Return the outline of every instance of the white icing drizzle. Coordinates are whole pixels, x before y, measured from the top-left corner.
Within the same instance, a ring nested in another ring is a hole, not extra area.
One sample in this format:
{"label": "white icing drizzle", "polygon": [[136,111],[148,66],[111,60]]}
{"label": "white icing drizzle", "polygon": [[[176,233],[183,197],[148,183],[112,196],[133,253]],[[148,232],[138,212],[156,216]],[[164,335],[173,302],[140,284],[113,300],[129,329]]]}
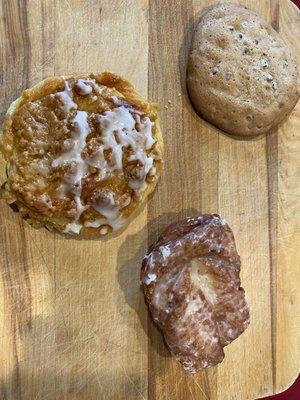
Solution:
{"label": "white icing drizzle", "polygon": [[70,182],[65,182],[62,184],[61,191],[64,196],[70,189],[70,185],[71,183],[71,188],[74,195],[74,199],[76,203],[77,213],[75,220],[71,223],[66,225],[65,232],[79,233],[81,226],[78,222],[80,216],[86,207],[82,205],[80,197],[81,197],[82,185],[81,181],[86,175],[88,167],[85,161],[82,159],[81,154],[86,144],[86,138],[90,131],[87,118],[88,116],[86,112],[82,111],[77,111],[76,115],[73,121],[75,137],[73,139],[73,148],[68,152],[64,153],[52,162],[52,167],[57,167],[63,164],[67,163],[67,164],[75,162],[76,164],[76,171],[73,175]]}
{"label": "white icing drizzle", "polygon": [[77,79],[79,80],[76,83],[76,88],[78,91],[80,95],[85,96],[91,93],[92,91],[92,87],[86,83],[89,82],[93,82],[90,80]]}
{"label": "white icing drizzle", "polygon": [[85,227],[90,227],[97,228],[103,225],[110,225],[114,231],[120,230],[123,225],[125,221],[123,219],[120,213],[119,207],[116,203],[113,194],[109,192],[107,204],[103,205],[93,205],[94,209],[104,217],[99,218],[94,221],[90,222],[90,221],[85,222]]}
{"label": "white icing drizzle", "polygon": [[153,273],[154,274],[149,273],[144,280],[145,284],[147,285],[151,284],[151,283],[156,281],[157,275]]}
{"label": "white icing drizzle", "polygon": [[65,84],[64,91],[58,92],[54,94],[51,95],[51,97],[58,97],[62,103],[61,108],[65,113],[66,114],[72,109],[77,109],[77,104],[73,102],[73,95],[72,90],[69,85],[67,81],[65,81]]}
{"label": "white icing drizzle", "polygon": [[76,222],[68,223],[66,226],[64,230],[64,233],[70,233],[79,234],[82,227],[82,224],[79,223],[75,221]]}
{"label": "white icing drizzle", "polygon": [[[136,173],[129,177],[128,184],[134,191],[138,199],[147,186],[146,177],[149,172],[154,176],[156,172],[153,162],[154,158],[147,154],[155,142],[152,135],[152,128],[153,124],[148,117],[141,118],[138,112],[130,111],[125,106],[121,106],[97,116],[99,121],[102,142],[94,158],[82,159],[81,155],[86,145],[86,139],[90,131],[88,123],[88,114],[83,111],[77,111],[73,120],[74,128],[74,137],[65,140],[65,147],[72,148],[53,160],[52,167],[57,167],[61,165],[75,163],[76,169],[72,176],[66,179],[60,187],[60,197],[64,198],[69,191],[73,193],[76,206],[76,215],[73,221],[66,225],[64,232],[79,234],[82,226],[79,220],[82,213],[90,206],[81,204],[82,181],[88,173],[89,165],[99,169],[100,180],[106,180],[111,172],[118,171],[123,175],[123,149],[130,148],[129,162],[136,162]],[[94,221],[86,221],[83,226],[97,228],[101,227],[100,234],[106,234],[109,230],[104,226],[109,225],[115,231],[119,230],[124,224],[119,205],[115,201],[112,193],[112,201],[107,205],[92,205],[92,207],[102,216]],[[77,109],[77,105],[73,100],[72,87],[65,81],[65,89],[50,96],[58,96],[61,102],[61,108],[67,115],[71,109]],[[86,79],[80,79],[74,83],[73,88],[82,96],[90,94],[93,90],[100,95],[101,89],[94,80]],[[111,159],[108,164],[104,154],[105,150],[111,150]]]}
{"label": "white icing drizzle", "polygon": [[[125,222],[121,216],[120,211],[118,206],[117,206],[114,201],[112,204],[104,206],[96,205],[93,206],[97,212],[98,212],[105,217],[104,222],[104,224],[106,224],[110,225],[113,229],[115,231],[120,230],[124,223]],[[101,220],[102,219],[98,220],[100,222]],[[101,225],[103,224],[102,222]]]}
{"label": "white icing drizzle", "polygon": [[105,206],[101,205],[94,205],[95,210],[104,216],[108,221],[117,219],[119,216],[119,210],[113,201],[113,203],[112,204],[106,205]]}
{"label": "white icing drizzle", "polygon": [[[147,116],[141,120],[140,116],[136,114],[134,118],[128,109],[123,106],[120,106],[99,116],[99,120],[102,136],[101,135],[102,144],[99,148],[96,157],[88,160],[89,164],[101,170],[102,174],[101,178],[106,179],[109,173],[116,170],[123,173],[123,148],[130,148],[132,153],[128,159],[129,162],[136,161],[140,162],[139,179],[130,178],[128,185],[139,195],[146,187],[146,177],[148,173],[153,165],[153,157],[147,155],[146,150],[149,150],[155,142],[152,136],[152,128],[153,124]],[[104,156],[104,150],[112,150],[112,164],[108,164]],[[137,123],[140,127],[139,132],[136,128]]]}
{"label": "white icing drizzle", "polygon": [[155,176],[157,171],[156,168],[157,167],[152,166],[149,171],[149,175],[154,176]]}
{"label": "white icing drizzle", "polygon": [[140,117],[140,115],[136,114],[136,120],[138,124],[141,124],[142,128],[142,133],[146,140],[145,143],[145,149],[150,149],[153,145],[155,142],[152,135],[152,128],[153,124],[148,117],[144,118],[143,122]]}
{"label": "white icing drizzle", "polygon": [[144,191],[147,186],[145,179],[147,175],[153,164],[153,157],[148,157],[146,153],[142,151],[138,150],[137,149],[136,153],[129,157],[128,161],[133,161],[137,160],[142,164],[142,168],[140,173],[141,179],[134,179],[130,178],[128,184],[136,193],[138,195],[143,191]]}

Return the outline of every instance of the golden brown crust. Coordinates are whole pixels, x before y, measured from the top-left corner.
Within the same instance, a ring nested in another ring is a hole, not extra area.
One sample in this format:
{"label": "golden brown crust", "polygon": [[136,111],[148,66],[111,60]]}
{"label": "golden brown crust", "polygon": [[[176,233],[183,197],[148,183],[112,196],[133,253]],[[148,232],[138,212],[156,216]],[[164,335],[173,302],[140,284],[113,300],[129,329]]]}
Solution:
{"label": "golden brown crust", "polygon": [[1,150],[5,160],[2,167],[6,169],[6,181],[2,186],[2,196],[9,202],[14,202],[22,214],[35,225],[43,225],[61,232],[75,234],[81,237],[97,237],[101,234],[111,235],[128,223],[142,203],[154,188],[161,172],[163,143],[157,117],[157,104],[144,102],[130,83],[119,76],[108,72],[99,74],[73,75],[65,77],[50,77],[24,92],[10,107],[5,118],[1,138]]}
{"label": "golden brown crust", "polygon": [[272,131],[287,117],[298,101],[299,95],[297,82],[298,74],[296,64],[287,46],[275,30],[254,12],[243,6],[237,4],[226,3],[215,5],[202,15],[195,30],[189,55],[187,75],[187,84],[190,97],[195,108],[204,118],[226,132],[239,137],[251,137]]}
{"label": "golden brown crust", "polygon": [[174,356],[180,361],[185,369],[191,373],[215,365],[224,359],[223,348],[240,335],[247,327],[249,323],[249,310],[245,300],[244,291],[240,286],[240,259],[236,249],[232,231],[224,220],[217,215],[201,215],[175,222],[168,226],[143,260],[141,275],[141,280],[147,304],[154,320],[163,332],[165,340]]}

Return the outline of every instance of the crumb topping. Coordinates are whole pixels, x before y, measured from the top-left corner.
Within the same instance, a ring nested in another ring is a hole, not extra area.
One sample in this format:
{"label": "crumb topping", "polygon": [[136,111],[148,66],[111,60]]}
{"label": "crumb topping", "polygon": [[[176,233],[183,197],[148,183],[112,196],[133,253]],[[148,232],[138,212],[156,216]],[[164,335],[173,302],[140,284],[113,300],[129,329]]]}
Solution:
{"label": "crumb topping", "polygon": [[8,180],[6,186],[20,202],[34,212],[47,218],[57,217],[65,220],[64,232],[78,235],[83,227],[98,229],[100,235],[119,230],[124,224],[125,220],[137,206],[149,184],[155,180],[161,164],[160,154],[156,146],[155,121],[147,109],[139,109],[129,102],[125,101],[119,93],[99,84],[95,79],[89,78],[82,79],[64,79],[60,88],[44,97],[21,104],[13,115],[11,127],[13,144],[4,140],[4,149],[8,162]]}

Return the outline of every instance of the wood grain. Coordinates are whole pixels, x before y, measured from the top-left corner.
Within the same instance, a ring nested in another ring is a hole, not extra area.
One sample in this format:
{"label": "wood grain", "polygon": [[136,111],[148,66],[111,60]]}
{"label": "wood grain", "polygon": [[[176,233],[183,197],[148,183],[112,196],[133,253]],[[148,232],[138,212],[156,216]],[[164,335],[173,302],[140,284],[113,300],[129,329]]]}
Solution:
{"label": "wood grain", "polygon": [[[24,223],[6,205],[2,204],[1,235],[4,261],[2,271],[1,304],[3,327],[1,331],[1,367],[1,398],[14,399],[125,399],[143,398],[147,392],[147,337],[141,326],[147,314],[140,311],[143,300],[139,288],[139,272],[137,266],[131,263],[132,258],[140,259],[147,246],[146,207],[130,227],[129,237],[125,234],[109,242],[66,240],[44,230],[36,231]],[[3,109],[7,108],[9,101],[18,96],[20,90],[37,82],[46,76],[108,69],[122,74],[136,84],[138,90],[146,97],[148,82],[148,32],[146,4],[139,3],[132,7],[107,1],[76,1],[36,1],[28,2],[8,1],[2,3],[2,28],[5,33],[2,37],[1,48],[5,53],[1,60],[4,70],[2,88],[10,93],[2,93]],[[17,69],[11,74],[14,59]]]}
{"label": "wood grain", "polygon": [[[124,1],[92,0],[1,0],[0,5],[0,76],[1,120],[10,103],[25,88],[50,75],[60,75],[109,69],[132,81],[140,93],[159,104],[166,150],[164,172],[156,191],[131,226],[119,237],[106,241],[84,241],[68,240],[44,230],[34,230],[5,204],[1,202],[0,240],[1,244],[0,323],[0,400],[106,399],[248,400],[281,391],[292,383],[299,370],[300,350],[300,297],[297,285],[300,279],[298,243],[300,238],[299,219],[299,157],[300,105],[295,109],[287,122],[274,135],[247,142],[231,140],[197,116],[190,105],[185,86],[185,63],[193,27],[201,10],[214,2],[202,0],[128,0]],[[233,228],[242,261],[242,280],[251,309],[251,326],[240,338],[226,348],[226,359],[218,366],[195,375],[187,375],[169,354],[158,331],[149,318],[139,286],[139,270],[142,254],[171,220],[198,212],[220,212]],[[256,10],[278,30],[300,60],[300,14],[289,0],[251,1],[240,1]]]}

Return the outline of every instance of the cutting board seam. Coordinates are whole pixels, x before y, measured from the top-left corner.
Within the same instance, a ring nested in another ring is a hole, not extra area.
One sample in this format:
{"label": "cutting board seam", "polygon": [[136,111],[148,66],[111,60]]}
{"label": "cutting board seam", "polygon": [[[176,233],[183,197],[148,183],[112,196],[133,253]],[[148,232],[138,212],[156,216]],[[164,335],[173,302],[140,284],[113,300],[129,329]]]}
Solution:
{"label": "cutting board seam", "polygon": [[[276,348],[277,332],[276,316],[277,288],[276,260],[277,254],[277,248],[276,244],[277,240],[277,208],[278,200],[277,196],[278,190],[278,132],[276,132],[271,135],[267,136],[266,142],[267,148],[267,152],[266,156],[267,162],[267,177],[268,181],[267,185],[268,191],[268,214],[269,248],[270,270],[270,299],[271,321],[271,342],[272,364],[272,370],[273,392],[275,395],[277,386]],[[273,28],[279,33],[280,29],[279,22],[279,15],[280,11],[279,0],[270,0],[271,16],[271,20],[270,22]],[[275,156],[275,160],[271,159]]]}

